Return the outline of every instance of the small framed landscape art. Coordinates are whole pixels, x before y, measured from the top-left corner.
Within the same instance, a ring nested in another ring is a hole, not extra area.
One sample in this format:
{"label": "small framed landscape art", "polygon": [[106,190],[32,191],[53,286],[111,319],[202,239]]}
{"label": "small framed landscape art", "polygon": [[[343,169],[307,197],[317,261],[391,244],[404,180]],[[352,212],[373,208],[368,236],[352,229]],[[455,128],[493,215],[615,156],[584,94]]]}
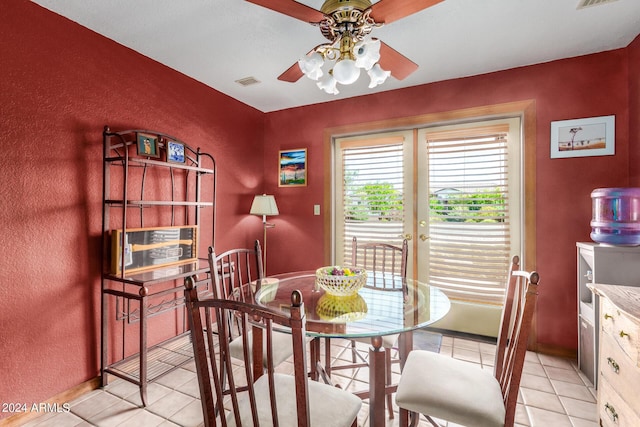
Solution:
{"label": "small framed landscape art", "polygon": [[167,153],[167,161],[173,163],[185,163],[185,148],[184,144],[169,140],[166,141]]}
{"label": "small framed landscape art", "polygon": [[158,136],[144,133],[137,133],[137,153],[139,156],[152,157],[160,157],[159,152],[158,140]]}
{"label": "small framed landscape art", "polygon": [[294,149],[292,150],[283,150],[279,151],[279,161],[278,165],[279,175],[279,187],[302,186],[307,186],[307,149]]}
{"label": "small framed landscape art", "polygon": [[561,158],[595,156],[615,155],[615,115],[598,117],[551,122],[551,158]]}

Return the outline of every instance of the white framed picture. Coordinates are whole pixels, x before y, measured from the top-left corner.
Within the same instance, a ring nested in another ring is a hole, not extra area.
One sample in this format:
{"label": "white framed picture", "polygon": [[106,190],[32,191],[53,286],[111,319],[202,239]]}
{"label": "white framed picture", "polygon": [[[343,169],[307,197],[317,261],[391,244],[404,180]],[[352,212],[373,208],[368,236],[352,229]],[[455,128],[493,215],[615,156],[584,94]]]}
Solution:
{"label": "white framed picture", "polygon": [[615,155],[615,115],[597,117],[559,121],[551,121],[551,158],[563,158],[594,156]]}

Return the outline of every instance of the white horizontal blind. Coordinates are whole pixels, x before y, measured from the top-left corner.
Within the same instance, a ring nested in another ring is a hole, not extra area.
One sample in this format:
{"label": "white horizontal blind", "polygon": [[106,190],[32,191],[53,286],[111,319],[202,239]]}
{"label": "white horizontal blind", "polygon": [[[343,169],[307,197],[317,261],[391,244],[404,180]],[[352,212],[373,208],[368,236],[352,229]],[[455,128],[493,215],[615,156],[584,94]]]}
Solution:
{"label": "white horizontal blind", "polygon": [[398,245],[402,242],[404,210],[404,186],[403,137],[388,137],[369,140],[347,141],[340,142],[339,165],[342,171],[342,184],[340,194],[342,208],[338,211],[337,226],[341,227],[341,242],[336,243],[342,246],[343,263],[351,260],[352,239],[355,235],[360,243],[375,241]]}
{"label": "white horizontal blind", "polygon": [[451,299],[494,304],[502,304],[510,256],[511,222],[509,210],[507,125],[426,134],[429,170],[429,229],[430,238],[429,261],[429,284],[442,288]]}

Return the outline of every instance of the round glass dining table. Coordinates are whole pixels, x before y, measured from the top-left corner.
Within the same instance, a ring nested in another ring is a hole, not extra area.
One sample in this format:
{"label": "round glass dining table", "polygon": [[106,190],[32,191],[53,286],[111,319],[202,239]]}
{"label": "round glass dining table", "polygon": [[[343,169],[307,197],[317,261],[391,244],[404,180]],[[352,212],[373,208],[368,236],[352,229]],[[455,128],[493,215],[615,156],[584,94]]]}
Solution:
{"label": "round glass dining table", "polygon": [[296,289],[302,293],[306,317],[306,334],[311,338],[311,355],[312,377],[317,380],[323,370],[330,371],[328,356],[323,367],[320,362],[320,338],[355,338],[370,337],[372,344],[369,351],[369,390],[357,394],[370,400],[370,425],[383,426],[385,421],[384,395],[395,391],[395,386],[385,385],[385,359],[381,336],[399,333],[398,348],[402,366],[413,346],[412,331],[430,325],[445,316],[450,308],[450,301],[442,291],[425,283],[379,272],[368,272],[366,284],[356,294],[345,296],[332,296],[316,284],[315,271],[303,271],[276,275],[263,279],[255,297],[259,305],[286,312],[291,303],[291,293]]}

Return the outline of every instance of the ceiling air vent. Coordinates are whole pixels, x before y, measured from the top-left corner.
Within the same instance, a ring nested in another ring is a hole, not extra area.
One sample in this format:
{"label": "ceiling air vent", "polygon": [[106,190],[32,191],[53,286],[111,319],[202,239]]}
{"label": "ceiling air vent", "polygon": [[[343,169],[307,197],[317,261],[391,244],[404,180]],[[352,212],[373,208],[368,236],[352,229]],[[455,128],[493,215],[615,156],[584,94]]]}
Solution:
{"label": "ceiling air vent", "polygon": [[260,83],[260,81],[253,77],[247,77],[234,81],[237,83],[243,86],[249,86],[255,84]]}
{"label": "ceiling air vent", "polygon": [[578,10],[592,6],[600,5],[613,2],[618,0],[580,0],[578,5],[577,8]]}

